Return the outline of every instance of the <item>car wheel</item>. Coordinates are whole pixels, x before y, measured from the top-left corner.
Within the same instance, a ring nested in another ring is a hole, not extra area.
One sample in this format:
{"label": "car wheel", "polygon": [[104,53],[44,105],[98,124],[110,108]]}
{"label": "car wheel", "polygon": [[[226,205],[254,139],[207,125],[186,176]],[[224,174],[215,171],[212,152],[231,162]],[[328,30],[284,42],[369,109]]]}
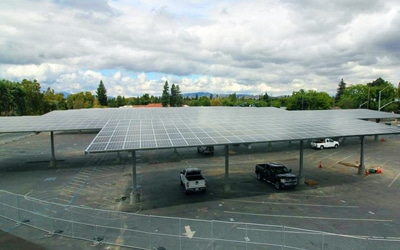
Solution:
{"label": "car wheel", "polygon": [[274,187],[275,185],[275,189],[279,190],[280,189],[280,185],[278,181],[276,183],[275,181]]}
{"label": "car wheel", "polygon": [[261,176],[260,173],[257,173],[257,179],[260,180],[261,180]]}
{"label": "car wheel", "polygon": [[320,150],[323,150],[324,148],[324,146],[320,146]]}
{"label": "car wheel", "polygon": [[336,143],[335,148],[338,148],[338,145]]}

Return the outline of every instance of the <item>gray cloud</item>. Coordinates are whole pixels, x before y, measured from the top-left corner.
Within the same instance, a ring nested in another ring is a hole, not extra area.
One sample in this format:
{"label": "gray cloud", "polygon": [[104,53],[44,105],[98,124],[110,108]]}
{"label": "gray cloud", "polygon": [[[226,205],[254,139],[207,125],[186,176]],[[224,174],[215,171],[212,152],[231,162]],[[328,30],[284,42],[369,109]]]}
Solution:
{"label": "gray cloud", "polygon": [[86,12],[89,11],[102,12],[109,13],[113,13],[113,11],[110,7],[107,0],[98,0],[94,1],[90,0],[53,0],[54,3],[62,7],[67,7],[81,10]]}
{"label": "gray cloud", "polygon": [[259,94],[267,91],[273,95],[288,94],[301,88],[318,90],[334,94],[341,79],[355,84],[369,82],[379,77],[396,84],[400,76],[398,71],[400,47],[400,3],[393,1],[358,0],[322,1],[313,0],[301,1],[288,0],[248,1],[157,1],[134,2],[126,0],[116,1],[41,0],[37,1],[21,0],[0,3],[0,14],[4,21],[0,26],[0,77],[17,81],[26,78],[36,78],[45,86],[53,87],[57,91],[94,91],[101,79],[105,83],[110,95],[138,95],[146,93],[161,94],[163,83],[168,79],[181,86],[182,92],[207,91],[217,93],[230,92]]}

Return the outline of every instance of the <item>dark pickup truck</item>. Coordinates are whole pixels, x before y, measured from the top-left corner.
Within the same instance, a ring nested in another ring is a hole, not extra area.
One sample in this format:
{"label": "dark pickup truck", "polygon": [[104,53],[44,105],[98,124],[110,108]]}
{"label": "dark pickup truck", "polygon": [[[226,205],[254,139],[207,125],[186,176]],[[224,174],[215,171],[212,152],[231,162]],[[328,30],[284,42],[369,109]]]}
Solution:
{"label": "dark pickup truck", "polygon": [[197,149],[197,151],[199,154],[208,155],[213,155],[214,153],[214,146],[199,146]]}
{"label": "dark pickup truck", "polygon": [[255,167],[255,172],[258,180],[263,180],[272,184],[277,189],[286,188],[284,187],[289,187],[293,188],[297,186],[297,176],[291,173],[291,169],[287,169],[284,165],[277,163],[266,163],[264,164],[257,164]]}

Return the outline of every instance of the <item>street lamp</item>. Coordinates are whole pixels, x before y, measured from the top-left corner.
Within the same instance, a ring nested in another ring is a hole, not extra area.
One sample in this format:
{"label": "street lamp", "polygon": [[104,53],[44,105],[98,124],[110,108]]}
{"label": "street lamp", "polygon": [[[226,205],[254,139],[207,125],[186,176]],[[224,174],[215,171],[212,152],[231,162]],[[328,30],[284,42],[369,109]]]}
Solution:
{"label": "street lamp", "polygon": [[365,102],[359,105],[359,109],[361,109],[361,107],[365,104],[369,102],[370,101],[365,101]]}
{"label": "street lamp", "polygon": [[380,104],[381,100],[381,92],[387,88],[392,86],[388,86],[386,87],[380,91],[379,92],[379,97],[378,106],[378,110],[379,112],[381,108]]}
{"label": "street lamp", "polygon": [[394,100],[382,106],[381,108],[383,108],[391,104],[392,103],[396,102],[400,102],[400,99],[394,99]]}

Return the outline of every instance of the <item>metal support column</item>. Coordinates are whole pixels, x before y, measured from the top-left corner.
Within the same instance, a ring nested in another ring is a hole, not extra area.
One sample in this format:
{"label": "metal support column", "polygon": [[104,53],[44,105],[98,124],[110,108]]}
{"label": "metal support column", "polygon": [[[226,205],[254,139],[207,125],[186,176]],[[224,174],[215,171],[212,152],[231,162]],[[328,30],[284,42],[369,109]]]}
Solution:
{"label": "metal support column", "polygon": [[300,140],[300,147],[299,166],[298,185],[303,185],[305,182],[305,178],[303,174],[303,162],[304,156],[303,158],[304,148],[304,144],[303,140]]}
{"label": "metal support column", "polygon": [[224,190],[225,192],[229,192],[230,191],[229,174],[229,145],[225,145],[225,175]]}
{"label": "metal support column", "polygon": [[130,203],[133,204],[139,202],[140,202],[140,194],[137,189],[137,183],[136,166],[136,151],[132,151],[132,182],[133,180],[132,187],[132,191],[130,195]]}
{"label": "metal support column", "polygon": [[364,173],[365,172],[364,157],[364,136],[359,137],[361,138],[361,144],[360,161],[358,170],[358,174],[360,175]]}
{"label": "metal support column", "polygon": [[177,148],[174,148],[174,151],[171,157],[171,160],[174,162],[180,162],[180,156],[177,150]]}
{"label": "metal support column", "polygon": [[[377,135],[374,136],[375,141],[378,141],[379,140],[379,136]],[[376,119],[376,123],[380,123],[381,119]]]}
{"label": "metal support column", "polygon": [[122,162],[122,158],[120,153],[118,150],[117,154],[117,158],[116,159],[118,164],[120,164]]}
{"label": "metal support column", "polygon": [[54,133],[52,130],[50,133],[51,152],[51,155],[50,166],[55,167],[57,164],[55,156],[54,141]]}

